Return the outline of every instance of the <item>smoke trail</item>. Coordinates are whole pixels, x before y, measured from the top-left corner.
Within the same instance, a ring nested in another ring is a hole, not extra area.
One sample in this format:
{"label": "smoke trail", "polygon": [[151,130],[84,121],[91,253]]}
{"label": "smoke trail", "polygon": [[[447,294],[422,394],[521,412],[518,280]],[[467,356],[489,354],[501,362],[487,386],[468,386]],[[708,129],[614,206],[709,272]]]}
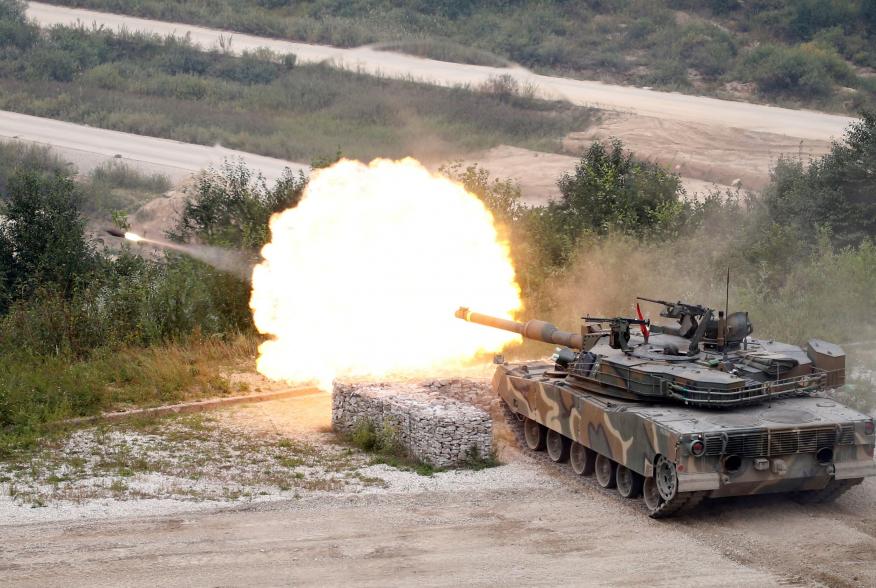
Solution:
{"label": "smoke trail", "polygon": [[143,237],[134,233],[123,233],[124,238],[132,242],[148,244],[158,248],[172,250],[186,255],[211,266],[219,270],[236,276],[247,282],[252,282],[252,270],[256,262],[255,259],[241,252],[213,246],[201,245],[190,245]]}

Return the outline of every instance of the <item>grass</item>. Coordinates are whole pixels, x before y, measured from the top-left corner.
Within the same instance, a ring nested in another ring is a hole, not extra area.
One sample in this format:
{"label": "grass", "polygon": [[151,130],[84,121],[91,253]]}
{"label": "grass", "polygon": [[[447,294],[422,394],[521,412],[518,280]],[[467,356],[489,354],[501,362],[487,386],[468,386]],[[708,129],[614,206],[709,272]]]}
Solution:
{"label": "grass", "polygon": [[[146,202],[169,190],[172,186],[168,178],[160,174],[144,174],[122,162],[110,160],[79,176],[78,184],[82,194],[82,213],[94,219],[104,221],[109,220],[114,212],[130,213]],[[0,142],[0,195],[5,193],[9,179],[16,170],[27,169],[38,169],[46,173],[58,172],[64,174],[74,173],[74,166],[62,159],[47,148],[26,143],[12,142]]]}
{"label": "grass", "polygon": [[[832,63],[867,68],[876,66],[876,51],[871,39],[876,29],[876,10],[868,3],[838,2],[820,3],[816,10],[811,2],[692,2],[672,0],[558,4],[533,0],[505,3],[424,3],[369,0],[341,4],[328,0],[289,3],[270,0],[214,0],[208,3],[172,3],[161,0],[56,0],[61,4],[229,29],[246,33],[345,47],[373,44],[436,59],[490,65],[511,61],[544,72],[688,92],[740,97],[731,83],[754,82],[760,94],[750,97],[785,104],[805,104],[853,112],[875,99],[865,77],[856,76],[848,66],[842,76],[836,67],[816,67],[800,77],[794,73],[815,63],[808,59],[820,50]],[[799,59],[776,64],[775,76],[761,76],[748,59],[762,47],[771,45],[787,51],[802,52]],[[812,93],[813,76],[822,78],[823,92]],[[775,79],[784,80],[781,88],[770,87]],[[847,85],[856,89],[850,97],[843,88]]]}
{"label": "grass", "polygon": [[142,173],[121,161],[109,160],[93,169],[79,182],[83,192],[82,213],[93,219],[104,221],[110,220],[114,213],[129,214],[134,212],[145,203],[170,190],[173,185],[165,175]]}
{"label": "grass", "polygon": [[20,504],[39,506],[62,502],[79,503],[94,499],[168,498],[200,501],[252,500],[261,496],[283,494],[299,496],[301,492],[323,492],[385,485],[382,479],[362,474],[357,470],[367,462],[341,447],[316,445],[277,434],[254,434],[230,424],[216,413],[143,418],[80,429],[53,432],[31,447],[17,449],[0,459],[0,486],[5,494]]}
{"label": "grass", "polygon": [[384,423],[378,428],[371,420],[361,418],[348,438],[350,444],[371,455],[371,464],[384,464],[397,469],[415,472],[420,475],[429,476],[442,470],[412,456],[400,441],[396,430],[390,423]]}
{"label": "grass", "polygon": [[0,357],[0,451],[0,458],[23,447],[32,447],[46,431],[46,425],[72,417],[93,415],[101,412],[159,405],[203,398],[238,394],[247,391],[232,386],[223,374],[235,369],[249,369],[255,355],[256,337],[241,337],[227,342],[213,339],[201,340],[194,339],[186,343],[158,345],[145,348],[99,349],[87,358],[76,360],[64,357],[38,356],[25,353],[3,353]]}
{"label": "grass", "polygon": [[[536,100],[526,95],[498,94],[473,88],[444,88],[408,81],[368,76],[323,65],[298,66],[265,51],[236,57],[218,52],[203,53],[185,41],[80,28],[56,28],[47,36],[39,36],[33,44],[15,51],[0,52],[0,109],[198,144],[222,146],[305,163],[341,152],[346,156],[366,160],[380,156],[397,158],[410,155],[423,159],[450,157],[503,143],[548,151],[559,150],[562,137],[569,131],[587,126],[592,111],[560,102]],[[94,180],[99,183],[107,176],[126,182],[124,170],[106,169]],[[151,188],[162,187],[161,180],[147,182]],[[135,189],[144,189],[144,182],[139,178]],[[73,55],[69,63],[61,55]]]}

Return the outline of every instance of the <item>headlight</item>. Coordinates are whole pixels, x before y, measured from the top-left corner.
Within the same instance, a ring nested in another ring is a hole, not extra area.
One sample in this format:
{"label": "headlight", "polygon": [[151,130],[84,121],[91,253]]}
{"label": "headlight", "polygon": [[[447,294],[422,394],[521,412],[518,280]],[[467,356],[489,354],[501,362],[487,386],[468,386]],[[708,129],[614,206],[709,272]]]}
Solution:
{"label": "headlight", "polygon": [[689,447],[690,449],[690,453],[695,456],[702,456],[705,451],[705,443],[701,440],[697,439],[697,440],[692,441]]}

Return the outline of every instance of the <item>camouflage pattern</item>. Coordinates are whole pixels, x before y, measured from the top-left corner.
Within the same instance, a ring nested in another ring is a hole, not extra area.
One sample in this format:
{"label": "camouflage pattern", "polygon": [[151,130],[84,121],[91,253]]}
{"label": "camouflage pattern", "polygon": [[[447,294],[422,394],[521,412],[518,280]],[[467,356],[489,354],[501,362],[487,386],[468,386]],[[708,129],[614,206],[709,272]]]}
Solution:
{"label": "camouflage pattern", "polygon": [[[559,345],[553,362],[498,366],[492,385],[513,413],[526,418],[527,444],[536,449],[547,447],[551,458],[559,462],[569,454],[561,448],[570,441],[596,453],[597,480],[607,488],[616,482],[621,495],[632,498],[641,487],[651,516],[668,516],[707,497],[809,491],[807,496],[830,501],[853,484],[876,474],[874,419],[835,402],[822,393],[844,383],[845,354],[839,346],[815,339],[805,347],[749,337],[754,329],[744,311],[728,315],[699,305],[642,299],[666,307],[660,316],[677,321],[676,325],[652,325],[645,319],[584,317],[586,323],[609,323],[610,331],[586,324],[580,334],[565,332],[544,321],[517,322],[459,309],[455,315],[461,319],[519,333],[525,337]],[[589,453],[574,445],[580,458],[572,466],[586,474]],[[623,474],[623,486],[611,477],[616,470]],[[641,334],[631,332],[630,325],[640,326]]]}
{"label": "camouflage pattern", "polygon": [[[493,387],[514,413],[533,420],[647,478],[653,475],[653,467],[659,454],[676,464],[679,492],[707,491],[711,497],[822,489],[832,480],[857,480],[876,473],[874,460],[874,435],[864,431],[870,418],[824,397],[810,396],[778,399],[770,403],[724,411],[664,405],[607,397],[576,389],[567,383],[562,372],[555,371],[553,363],[531,363],[516,366],[500,365],[493,378]],[[688,446],[698,438],[706,443],[706,454],[698,457],[691,454]],[[815,451],[824,447],[832,448],[832,459],[820,464]],[[729,469],[725,461],[729,455],[739,455],[740,461]]]}

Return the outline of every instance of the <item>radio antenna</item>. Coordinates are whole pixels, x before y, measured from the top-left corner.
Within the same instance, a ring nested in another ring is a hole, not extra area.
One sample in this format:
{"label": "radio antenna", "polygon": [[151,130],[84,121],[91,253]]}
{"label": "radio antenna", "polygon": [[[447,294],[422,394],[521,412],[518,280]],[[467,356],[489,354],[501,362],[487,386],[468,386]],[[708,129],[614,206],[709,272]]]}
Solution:
{"label": "radio antenna", "polygon": [[723,336],[724,341],[723,352],[723,358],[725,362],[727,358],[727,337],[729,310],[729,296],[730,274],[730,268],[729,265],[727,269],[726,280],[725,309],[724,316],[724,322],[723,327],[724,331]]}

